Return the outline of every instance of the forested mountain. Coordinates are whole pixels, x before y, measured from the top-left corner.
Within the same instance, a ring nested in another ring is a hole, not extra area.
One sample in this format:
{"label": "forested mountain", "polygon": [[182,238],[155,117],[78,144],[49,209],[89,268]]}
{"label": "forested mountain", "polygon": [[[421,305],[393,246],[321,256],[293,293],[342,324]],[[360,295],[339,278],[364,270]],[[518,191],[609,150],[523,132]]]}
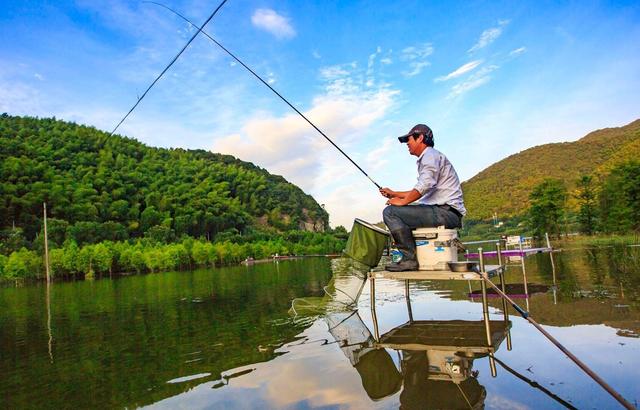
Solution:
{"label": "forested mountain", "polygon": [[151,232],[177,238],[184,235],[214,239],[257,229],[278,230],[302,229],[321,231],[328,227],[328,214],[313,198],[280,176],[272,175],[262,168],[235,158],[202,150],[166,149],[152,148],[132,139],[109,135],[94,128],[56,120],[4,115],[0,115],[0,230],[7,232],[14,226],[22,229],[26,240],[31,241],[41,229],[42,203],[46,202],[51,220],[50,235],[70,236],[79,241],[93,243],[103,240],[124,240]]}
{"label": "forested mountain", "polygon": [[[598,180],[607,174],[615,165],[628,160],[640,158],[640,119],[625,126],[597,130],[574,142],[547,144],[531,148],[510,156],[490,166],[463,184],[465,204],[469,212],[468,217],[472,219],[490,218],[495,211],[502,217],[520,215],[529,209],[529,196],[535,186],[548,178],[554,178],[563,181],[569,192],[573,191],[579,178],[584,175],[592,175]],[[570,198],[568,204],[570,208],[576,208],[575,201]]]}

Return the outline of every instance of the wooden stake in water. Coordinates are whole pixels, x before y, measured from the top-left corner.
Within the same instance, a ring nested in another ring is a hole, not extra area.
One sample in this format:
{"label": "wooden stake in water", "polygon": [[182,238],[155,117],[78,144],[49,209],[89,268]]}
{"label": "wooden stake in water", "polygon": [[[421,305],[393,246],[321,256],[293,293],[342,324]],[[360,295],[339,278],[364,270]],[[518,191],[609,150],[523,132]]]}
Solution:
{"label": "wooden stake in water", "polygon": [[50,282],[49,255],[48,257],[48,245],[47,222],[47,213],[46,202],[43,203],[44,223],[44,240],[45,254],[45,258],[46,278],[47,282]]}

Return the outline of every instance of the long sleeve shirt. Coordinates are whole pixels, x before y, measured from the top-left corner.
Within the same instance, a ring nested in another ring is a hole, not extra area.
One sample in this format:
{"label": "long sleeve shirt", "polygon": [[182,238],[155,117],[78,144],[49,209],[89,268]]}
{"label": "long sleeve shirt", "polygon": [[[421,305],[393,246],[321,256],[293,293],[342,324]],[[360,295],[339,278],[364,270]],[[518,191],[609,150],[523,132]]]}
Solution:
{"label": "long sleeve shirt", "polygon": [[448,205],[457,210],[462,215],[466,215],[466,210],[464,206],[462,189],[456,172],[446,156],[432,147],[427,147],[422,153],[417,160],[418,172],[418,180],[414,188],[422,195],[416,202],[419,204],[430,205]]}

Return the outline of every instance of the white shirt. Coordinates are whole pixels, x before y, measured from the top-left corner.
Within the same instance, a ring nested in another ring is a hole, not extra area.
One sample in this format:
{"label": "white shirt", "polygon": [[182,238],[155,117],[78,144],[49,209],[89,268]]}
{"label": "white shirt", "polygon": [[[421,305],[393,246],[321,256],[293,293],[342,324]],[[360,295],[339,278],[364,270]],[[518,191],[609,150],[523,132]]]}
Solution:
{"label": "white shirt", "polygon": [[417,162],[418,170],[418,181],[414,188],[422,195],[416,202],[425,205],[448,205],[457,210],[460,214],[465,215],[466,211],[463,200],[463,195],[459,179],[455,170],[445,155],[431,147],[427,147],[418,158]]}

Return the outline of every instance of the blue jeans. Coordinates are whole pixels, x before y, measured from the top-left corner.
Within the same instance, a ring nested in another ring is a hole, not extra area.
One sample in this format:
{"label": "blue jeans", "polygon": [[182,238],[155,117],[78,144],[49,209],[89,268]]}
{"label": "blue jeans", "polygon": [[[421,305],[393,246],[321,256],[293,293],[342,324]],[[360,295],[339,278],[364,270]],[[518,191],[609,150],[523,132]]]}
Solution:
{"label": "blue jeans", "polygon": [[415,243],[411,231],[421,227],[433,227],[444,226],[449,229],[461,228],[461,218],[451,210],[434,205],[414,205],[400,206],[388,205],[383,212],[383,219],[390,231],[400,251],[411,259],[415,254]]}

